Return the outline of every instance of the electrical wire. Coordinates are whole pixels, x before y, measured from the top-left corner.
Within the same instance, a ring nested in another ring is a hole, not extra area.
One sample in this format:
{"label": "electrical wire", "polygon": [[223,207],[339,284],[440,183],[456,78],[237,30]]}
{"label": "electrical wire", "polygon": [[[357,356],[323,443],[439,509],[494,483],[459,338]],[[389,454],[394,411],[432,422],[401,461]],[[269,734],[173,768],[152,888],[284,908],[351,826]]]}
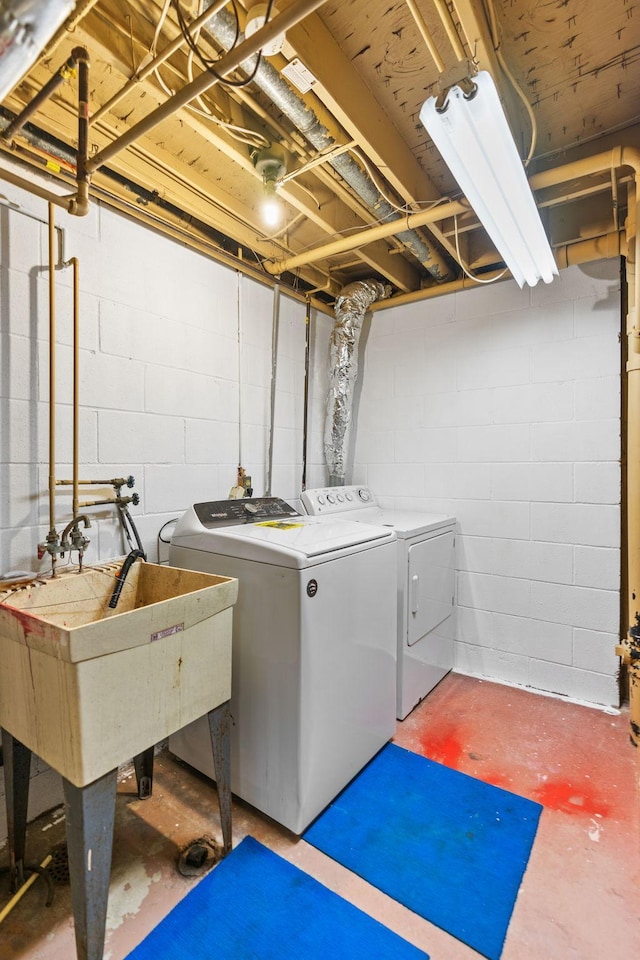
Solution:
{"label": "electrical wire", "polygon": [[484,279],[475,276],[469,272],[464,263],[461,256],[459,246],[458,223],[457,215],[454,215],[454,230],[456,251],[458,262],[464,273],[468,278],[477,283],[482,284],[491,284],[501,279],[507,272],[507,267],[495,277]]}
{"label": "electrical wire", "polygon": [[537,121],[532,107],[522,88],[510,70],[501,52],[501,37],[493,0],[486,0],[486,5],[489,17],[491,38],[498,63],[525,107],[531,124],[531,139],[528,154],[523,163],[526,169],[534,155],[537,139]]}
{"label": "electrical wire", "polygon": [[[197,57],[204,68],[215,77],[222,84],[235,87],[243,87],[253,82],[261,63],[262,55],[262,50],[258,51],[255,67],[247,78],[243,80],[232,80],[223,76],[216,71],[215,66],[218,60],[213,60],[205,55],[198,47],[197,40],[191,33],[181,8],[180,0],[173,0],[180,29],[187,44]],[[238,12],[235,0],[231,0],[236,22],[235,38],[230,50],[236,48],[240,35],[240,30]],[[265,25],[269,20],[271,14],[274,0],[268,0],[265,18]]]}

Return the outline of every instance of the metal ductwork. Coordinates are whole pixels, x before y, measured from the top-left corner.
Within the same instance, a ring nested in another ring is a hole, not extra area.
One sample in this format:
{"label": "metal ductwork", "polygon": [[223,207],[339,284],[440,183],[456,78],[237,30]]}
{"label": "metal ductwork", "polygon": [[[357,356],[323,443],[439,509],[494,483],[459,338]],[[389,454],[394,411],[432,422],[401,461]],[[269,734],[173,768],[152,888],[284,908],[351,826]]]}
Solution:
{"label": "metal ductwork", "polygon": [[0,102],[6,97],[35,62],[46,44],[76,6],[75,0],[5,0],[0,6]]}
{"label": "metal ductwork", "polygon": [[375,279],[350,283],[342,289],[335,302],[335,324],[330,338],[329,361],[329,386],[324,437],[324,449],[330,486],[345,484],[347,454],[358,362],[357,351],[365,313],[374,301],[390,297],[391,288]]}
{"label": "metal ductwork", "polygon": [[[241,68],[272,101],[316,150],[323,151],[338,145],[314,112],[291,88],[274,67],[262,58],[256,70],[256,57],[251,57],[242,63]],[[388,221],[400,219],[397,211],[382,195],[371,179],[351,157],[345,154],[329,159],[328,163],[367,205],[376,219]],[[452,271],[438,250],[427,245],[421,236],[414,230],[404,230],[397,233],[397,237],[433,278],[440,281],[453,279]],[[203,28],[228,52],[236,42],[242,42],[242,33],[237,38],[235,17],[225,10],[213,15]]]}

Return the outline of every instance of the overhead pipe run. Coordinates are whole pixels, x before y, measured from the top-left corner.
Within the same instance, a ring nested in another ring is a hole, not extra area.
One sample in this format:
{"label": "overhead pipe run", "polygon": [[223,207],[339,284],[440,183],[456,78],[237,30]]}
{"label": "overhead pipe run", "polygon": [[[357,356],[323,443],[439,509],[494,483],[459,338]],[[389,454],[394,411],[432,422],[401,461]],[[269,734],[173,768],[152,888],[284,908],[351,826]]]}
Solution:
{"label": "overhead pipe run", "polygon": [[[345,154],[334,154],[326,157],[326,161],[368,206],[377,219],[394,220],[394,227],[390,235],[394,235],[436,280],[443,281],[454,278],[450,266],[436,248],[428,245],[413,229],[405,229],[406,218],[398,216],[398,211],[383,195],[368,175],[355,160]],[[321,152],[338,145],[316,114],[292,88],[271,64],[262,60],[256,66],[255,61],[246,59],[240,65],[244,72],[252,78],[252,82],[261,89],[315,149]],[[226,50],[232,50],[236,37],[236,20],[227,10],[221,10],[210,19],[204,29]]]}
{"label": "overhead pipe run", "polygon": [[13,139],[21,130],[27,121],[52,94],[62,82],[73,75],[77,64],[78,70],[78,142],[76,156],[76,193],[70,196],[62,196],[38,186],[6,169],[0,168],[0,178],[47,201],[51,205],[60,206],[74,216],[85,216],[89,211],[89,172],[87,167],[89,143],[88,139],[89,119],[89,53],[82,47],[75,47],[69,58],[47,83],[5,129],[0,138],[13,148]]}
{"label": "overhead pipe run", "polygon": [[376,280],[365,280],[352,283],[344,287],[335,302],[335,324],[330,338],[329,361],[329,383],[324,438],[324,449],[330,486],[339,486],[345,483],[347,454],[355,386],[358,368],[357,353],[363,321],[367,310],[374,301],[388,297],[391,291],[390,287]]}
{"label": "overhead pipe run", "polygon": [[206,70],[171,97],[163,104],[92,158],[87,166],[91,174],[110,159],[170,117],[181,108],[215,85],[235,70],[249,57],[257,53],[280,33],[285,32],[323,5],[327,0],[294,0],[290,7],[278,15],[250,37],[235,47],[216,63],[216,74]]}

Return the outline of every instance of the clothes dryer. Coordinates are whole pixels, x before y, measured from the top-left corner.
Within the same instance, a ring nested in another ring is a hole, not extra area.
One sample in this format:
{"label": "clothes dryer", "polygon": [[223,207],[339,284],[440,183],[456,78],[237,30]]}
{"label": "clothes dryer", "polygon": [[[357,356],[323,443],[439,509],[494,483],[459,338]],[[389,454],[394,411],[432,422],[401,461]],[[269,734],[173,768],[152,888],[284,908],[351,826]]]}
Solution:
{"label": "clothes dryer", "polygon": [[[196,503],[178,520],[169,553],[171,565],[237,577],[240,589],[233,615],[231,781],[233,793],[299,835],[394,734],[396,657],[395,634],[396,536],[391,527],[369,526],[342,518],[306,517],[278,497]],[[173,753],[209,776],[214,776],[206,717],[171,736],[169,746]]]}
{"label": "clothes dryer", "polygon": [[307,513],[312,516],[347,518],[394,529],[397,537],[397,719],[404,719],[410,712],[452,668],[454,655],[454,625],[453,610],[455,587],[455,517],[408,510],[394,510],[382,508],[369,488],[361,485],[322,488],[304,491],[302,501]]}

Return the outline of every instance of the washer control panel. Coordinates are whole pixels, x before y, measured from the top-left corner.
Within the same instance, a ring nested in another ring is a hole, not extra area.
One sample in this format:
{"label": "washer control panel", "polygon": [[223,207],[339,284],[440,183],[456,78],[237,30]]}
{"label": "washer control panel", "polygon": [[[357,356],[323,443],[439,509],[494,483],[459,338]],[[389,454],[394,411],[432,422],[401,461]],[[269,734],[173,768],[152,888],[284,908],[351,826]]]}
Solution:
{"label": "washer control panel", "polygon": [[333,514],[376,506],[375,497],[368,487],[361,485],[352,485],[348,486],[336,486],[303,491],[301,498],[307,513],[313,516]]}
{"label": "washer control panel", "polygon": [[282,499],[275,497],[233,499],[194,504],[193,508],[199,520],[206,528],[210,529],[220,526],[228,526],[236,524],[254,523],[266,520],[300,516],[299,512]]}

